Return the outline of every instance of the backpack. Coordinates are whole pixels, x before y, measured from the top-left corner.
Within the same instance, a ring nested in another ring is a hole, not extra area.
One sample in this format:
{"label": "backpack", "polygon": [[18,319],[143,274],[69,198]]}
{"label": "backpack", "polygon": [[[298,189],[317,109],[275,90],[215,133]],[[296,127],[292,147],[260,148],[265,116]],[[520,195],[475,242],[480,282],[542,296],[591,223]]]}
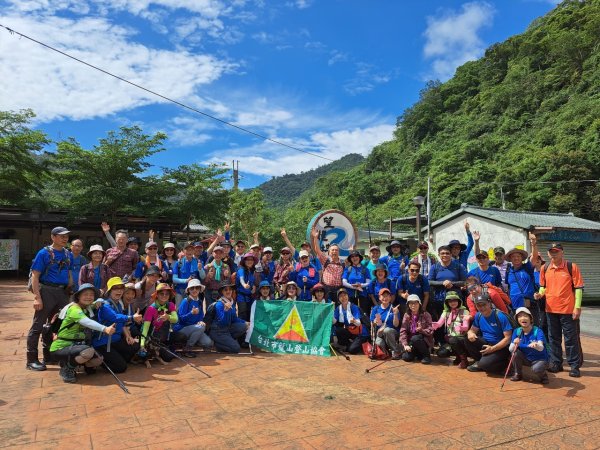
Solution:
{"label": "backpack", "polygon": [[[573,263],[570,261],[566,260],[566,263],[569,274],[571,278],[571,283],[573,292],[575,288],[572,278],[573,274]],[[550,266],[550,261],[543,266],[543,270],[544,274]],[[540,271],[540,275],[541,273],[543,271]]]}
{"label": "backpack", "polygon": [[495,292],[499,295],[509,311],[512,309],[512,303],[508,294],[501,289],[501,288],[494,285],[488,282],[484,285],[483,286],[484,292],[487,291]]}
{"label": "backpack", "polygon": [[[518,323],[514,317],[508,314],[501,312],[502,314],[506,316],[513,330],[519,327]],[[476,320],[478,325],[482,317],[485,321],[485,319],[481,313],[477,312],[475,319],[473,323],[475,324],[475,320]],[[500,321],[498,317],[498,310],[494,308],[492,308],[492,312],[495,316],[496,320],[496,322],[500,323]],[[478,328],[481,328],[476,325],[474,325]]]}
{"label": "backpack", "polygon": [[[46,276],[52,264],[58,264],[55,263],[54,252],[51,245],[45,247],[50,256],[50,262],[46,267],[42,275],[40,275],[39,282],[42,278]],[[29,272],[27,288],[28,292],[33,293],[32,278],[32,268]],[[64,255],[67,262],[67,266],[71,265],[70,264],[69,256],[67,248],[63,248]]]}
{"label": "backpack", "polygon": [[[402,284],[402,288],[403,286],[404,288],[408,281],[408,274],[403,274],[401,278]],[[423,278],[424,278],[422,274],[418,274],[417,279],[415,282],[416,283],[423,283]]]}

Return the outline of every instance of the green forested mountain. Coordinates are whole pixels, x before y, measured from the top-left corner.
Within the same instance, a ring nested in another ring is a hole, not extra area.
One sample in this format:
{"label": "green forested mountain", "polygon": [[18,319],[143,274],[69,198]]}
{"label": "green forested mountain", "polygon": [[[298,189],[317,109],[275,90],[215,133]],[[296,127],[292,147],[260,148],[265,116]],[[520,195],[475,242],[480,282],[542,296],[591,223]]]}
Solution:
{"label": "green forested mountain", "polygon": [[355,153],[346,155],[340,159],[312,170],[298,174],[288,174],[273,178],[257,187],[263,192],[266,204],[271,207],[278,208],[285,207],[298,198],[302,193],[311,188],[316,180],[321,177],[333,172],[346,171],[356,166],[364,161],[364,157]]}
{"label": "green forested mountain", "polygon": [[419,101],[403,112],[398,119],[394,139],[377,146],[363,163],[343,173],[333,173],[321,178],[288,209],[284,218],[287,227],[300,234],[316,210],[337,207],[353,215],[357,222],[364,223],[366,208],[368,204],[372,226],[381,228],[383,218],[415,212],[411,200],[415,195],[425,195],[427,176],[431,177],[433,219],[439,218],[464,202],[491,207],[501,207],[500,186],[504,190],[507,208],[538,211],[567,211],[594,220],[600,220],[600,188],[598,183],[574,181],[600,178],[600,0],[566,0],[546,16],[536,20],[524,33],[489,47],[482,58],[459,67],[454,77],[445,83],[430,82],[421,93]]}

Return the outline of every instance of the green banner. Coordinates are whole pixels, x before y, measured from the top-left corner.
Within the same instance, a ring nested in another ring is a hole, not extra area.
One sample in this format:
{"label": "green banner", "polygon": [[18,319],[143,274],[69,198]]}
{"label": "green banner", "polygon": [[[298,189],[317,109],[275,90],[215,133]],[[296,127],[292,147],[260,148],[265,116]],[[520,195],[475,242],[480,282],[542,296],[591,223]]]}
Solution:
{"label": "green banner", "polygon": [[252,308],[250,343],[270,352],[320,356],[330,356],[330,338],[333,321],[333,304],[320,304],[312,302],[298,301],[274,300],[276,301],[255,301]]}

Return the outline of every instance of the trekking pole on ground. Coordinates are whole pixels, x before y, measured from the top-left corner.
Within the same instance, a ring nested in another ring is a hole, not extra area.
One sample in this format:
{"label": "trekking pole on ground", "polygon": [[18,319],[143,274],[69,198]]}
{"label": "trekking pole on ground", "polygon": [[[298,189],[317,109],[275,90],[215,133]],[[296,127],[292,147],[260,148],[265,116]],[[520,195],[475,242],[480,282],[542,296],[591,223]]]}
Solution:
{"label": "trekking pole on ground", "polygon": [[338,350],[339,354],[343,356],[346,360],[350,361],[350,356],[349,356],[343,351],[339,349]]}
{"label": "trekking pole on ground", "polygon": [[182,361],[191,367],[207,376],[208,378],[212,378],[209,374],[205,372],[193,364],[187,361],[186,360],[170,350],[165,346],[163,344],[159,344],[159,347],[163,349],[168,353],[178,359]]}
{"label": "trekking pole on ground", "polygon": [[378,367],[383,364],[384,364],[390,360],[388,359],[386,359],[381,362],[370,368],[366,369],[365,368],[365,373],[369,373],[374,369],[377,367]]}
{"label": "trekking pole on ground", "polygon": [[[518,348],[516,345],[511,354],[511,357],[505,373],[504,378],[500,389],[502,392],[502,390],[504,386],[509,372],[511,367]],[[520,331],[517,335],[518,338],[520,335]]]}
{"label": "trekking pole on ground", "polygon": [[117,382],[119,386],[125,393],[130,394],[129,390],[127,388],[124,384],[116,375],[104,361],[103,357],[96,351],[95,352],[96,356],[102,359],[102,363],[105,368],[112,376]]}
{"label": "trekking pole on ground", "polygon": [[339,356],[333,347],[331,343],[329,345],[331,350],[335,356],[339,359]]}

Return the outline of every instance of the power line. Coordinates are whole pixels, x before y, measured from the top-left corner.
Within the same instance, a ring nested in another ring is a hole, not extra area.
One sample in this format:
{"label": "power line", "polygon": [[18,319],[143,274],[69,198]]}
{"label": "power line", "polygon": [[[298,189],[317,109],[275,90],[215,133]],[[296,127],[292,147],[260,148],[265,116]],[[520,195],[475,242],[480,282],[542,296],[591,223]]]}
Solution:
{"label": "power line", "polygon": [[333,162],[334,160],[315,153],[310,152],[268,137],[214,116],[149,89],[112,73],[106,70],[80,59],[58,49],[8,27],[0,23],[0,26],[12,34],[16,34],[46,48],[103,73],[151,94],[173,103],[181,107],[219,122],[230,127],[281,146],[329,161]]}

